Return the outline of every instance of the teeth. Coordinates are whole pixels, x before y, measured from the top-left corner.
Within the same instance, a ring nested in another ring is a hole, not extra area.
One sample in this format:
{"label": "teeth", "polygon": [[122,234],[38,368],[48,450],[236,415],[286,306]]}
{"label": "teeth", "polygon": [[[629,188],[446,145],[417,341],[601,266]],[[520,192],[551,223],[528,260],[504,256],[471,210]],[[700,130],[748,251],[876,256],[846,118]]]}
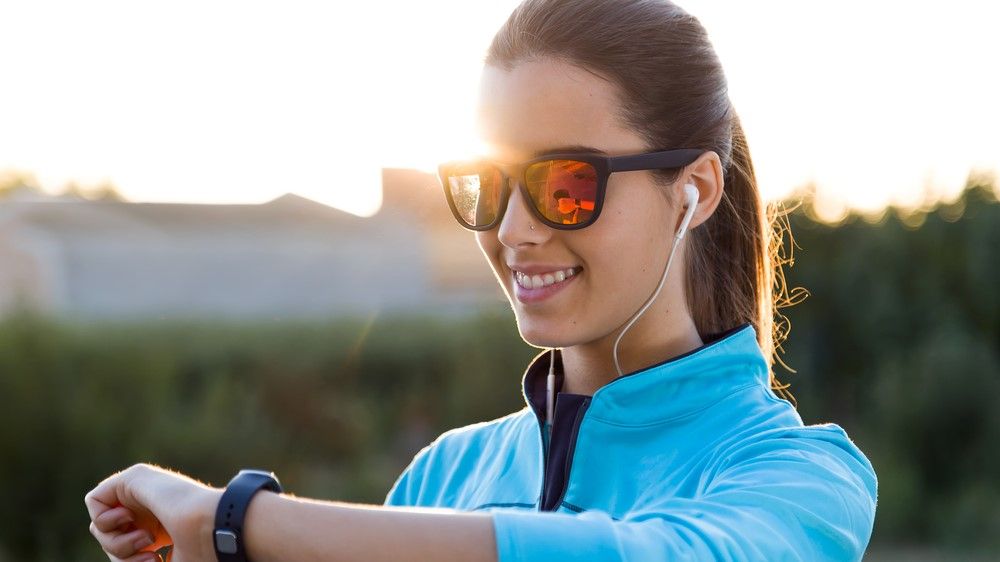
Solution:
{"label": "teeth", "polygon": [[518,284],[522,287],[528,289],[537,289],[557,283],[562,282],[576,274],[575,268],[573,268],[542,274],[528,275],[521,272],[515,272],[515,277]]}

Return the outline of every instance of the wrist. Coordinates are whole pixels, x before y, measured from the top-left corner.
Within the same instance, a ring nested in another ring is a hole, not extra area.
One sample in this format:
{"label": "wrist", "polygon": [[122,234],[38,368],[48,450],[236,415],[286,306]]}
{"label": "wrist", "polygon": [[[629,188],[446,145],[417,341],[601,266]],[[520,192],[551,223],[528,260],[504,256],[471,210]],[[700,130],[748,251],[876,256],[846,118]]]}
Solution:
{"label": "wrist", "polygon": [[218,500],[212,525],[212,536],[215,558],[220,562],[250,562],[250,558],[247,535],[251,533],[248,518],[250,507],[259,503],[263,495],[271,495],[282,492],[282,487],[273,473],[258,469],[242,469],[226,486]]}
{"label": "wrist", "polygon": [[197,534],[199,549],[201,556],[197,559],[214,562],[217,560],[214,539],[215,515],[224,490],[220,488],[207,488],[200,501],[200,505],[195,511],[195,520],[193,524]]}

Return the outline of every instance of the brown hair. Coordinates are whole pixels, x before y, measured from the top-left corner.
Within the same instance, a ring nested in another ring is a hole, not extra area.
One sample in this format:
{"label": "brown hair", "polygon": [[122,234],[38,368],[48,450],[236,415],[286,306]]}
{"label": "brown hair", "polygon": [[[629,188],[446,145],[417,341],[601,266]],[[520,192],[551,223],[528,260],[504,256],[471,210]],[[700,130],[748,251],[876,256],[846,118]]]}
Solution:
{"label": "brown hair", "polygon": [[[787,323],[775,322],[778,307],[796,303],[781,299],[786,292],[781,265],[793,262],[779,255],[787,223],[774,205],[765,208],[760,195],[746,139],[728,94],[727,81],[720,62],[700,21],[668,0],[525,0],[509,17],[494,38],[486,56],[486,64],[508,69],[523,61],[549,56],[573,64],[611,82],[618,88],[622,102],[620,118],[644,137],[650,149],[699,148],[718,153],[724,172],[724,191],[720,204],[709,219],[688,233],[689,249],[686,274],[686,297],[698,332],[704,338],[749,321],[754,327],[769,367],[771,388],[794,403],[794,398],[774,376],[772,366],[781,342],[787,335]],[[657,179],[666,185],[677,181],[682,169],[657,171]]]}

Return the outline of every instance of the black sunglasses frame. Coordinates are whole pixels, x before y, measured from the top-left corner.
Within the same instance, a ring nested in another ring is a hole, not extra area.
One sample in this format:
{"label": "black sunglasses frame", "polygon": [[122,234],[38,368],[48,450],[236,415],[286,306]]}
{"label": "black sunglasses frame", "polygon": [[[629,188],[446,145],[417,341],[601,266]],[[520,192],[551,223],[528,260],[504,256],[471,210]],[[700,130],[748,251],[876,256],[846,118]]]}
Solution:
{"label": "black sunglasses frame", "polygon": [[[678,168],[688,165],[707,150],[683,148],[670,150],[618,156],[607,156],[595,153],[560,153],[546,154],[516,165],[515,174],[509,175],[501,168],[489,160],[458,161],[441,164],[438,170],[439,180],[443,186],[450,209],[460,225],[469,230],[486,231],[496,227],[502,220],[507,208],[511,191],[511,177],[517,179],[523,197],[530,203],[528,207],[540,222],[551,228],[561,230],[577,230],[592,225],[600,215],[610,174],[616,172]],[[569,160],[590,164],[597,173],[597,184],[593,211],[588,220],[573,224],[556,223],[546,218],[538,208],[528,190],[525,175],[530,166],[547,160]],[[447,180],[452,175],[451,171],[457,168],[468,168],[472,164],[488,164],[501,173],[502,182],[499,208],[495,219],[490,224],[474,226],[467,223],[457,208]]]}

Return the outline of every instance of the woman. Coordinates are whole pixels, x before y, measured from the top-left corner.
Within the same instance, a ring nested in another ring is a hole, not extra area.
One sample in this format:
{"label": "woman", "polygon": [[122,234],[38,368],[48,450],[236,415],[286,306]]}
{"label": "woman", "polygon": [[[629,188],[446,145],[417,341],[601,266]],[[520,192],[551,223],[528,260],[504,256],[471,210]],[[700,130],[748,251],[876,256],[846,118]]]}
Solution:
{"label": "woman", "polygon": [[[780,271],[744,137],[728,95],[724,73],[700,23],[669,1],[527,0],[512,14],[491,45],[483,74],[480,107],[482,130],[492,151],[485,159],[441,165],[447,200],[460,224],[472,230],[511,303],[522,339],[545,350],[529,366],[522,381],[526,407],[503,418],[450,430],[419,452],[388,493],[384,507],[306,500],[255,489],[281,489],[261,474],[235,504],[222,491],[155,467],[137,465],[102,482],[86,496],[94,534],[112,560],[154,560],[148,550],[172,542],[174,562],[213,560],[513,561],[518,560],[858,560],[866,549],[874,519],[877,480],[869,462],[837,425],[804,426],[771,373],[775,274]],[[246,509],[242,521],[223,524],[215,519]]]}

